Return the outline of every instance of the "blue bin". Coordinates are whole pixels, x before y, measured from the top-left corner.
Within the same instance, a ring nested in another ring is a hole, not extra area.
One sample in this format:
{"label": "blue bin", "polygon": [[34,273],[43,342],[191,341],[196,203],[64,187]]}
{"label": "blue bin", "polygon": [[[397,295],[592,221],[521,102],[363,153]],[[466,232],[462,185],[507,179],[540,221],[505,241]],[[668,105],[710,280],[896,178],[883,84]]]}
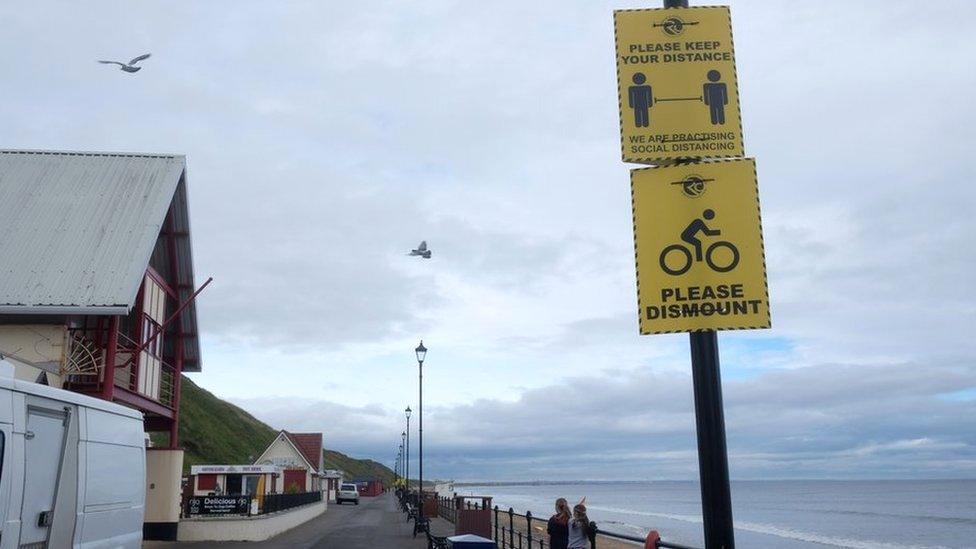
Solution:
{"label": "blue bin", "polygon": [[448,546],[453,549],[497,549],[496,542],[490,539],[471,534],[451,536],[447,538]]}

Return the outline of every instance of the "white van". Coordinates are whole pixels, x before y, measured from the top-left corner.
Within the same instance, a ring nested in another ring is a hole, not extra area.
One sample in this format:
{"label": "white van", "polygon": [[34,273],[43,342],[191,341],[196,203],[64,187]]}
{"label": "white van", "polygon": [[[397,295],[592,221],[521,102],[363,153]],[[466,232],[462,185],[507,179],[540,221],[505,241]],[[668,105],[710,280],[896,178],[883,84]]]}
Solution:
{"label": "white van", "polygon": [[137,548],[141,547],[145,494],[145,452],[143,418],[140,412],[116,404],[75,393],[13,378],[14,366],[0,359],[0,549],[85,548]]}

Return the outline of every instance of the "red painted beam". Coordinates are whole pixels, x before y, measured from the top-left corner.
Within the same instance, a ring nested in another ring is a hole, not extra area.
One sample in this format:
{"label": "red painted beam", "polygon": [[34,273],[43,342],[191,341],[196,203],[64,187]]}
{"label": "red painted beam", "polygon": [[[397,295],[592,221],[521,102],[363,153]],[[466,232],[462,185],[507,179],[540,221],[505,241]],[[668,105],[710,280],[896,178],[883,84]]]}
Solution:
{"label": "red painted beam", "polygon": [[155,414],[168,419],[174,419],[176,416],[176,411],[148,397],[124,387],[116,386],[114,396],[115,401],[126,404],[139,410]]}
{"label": "red painted beam", "polygon": [[173,402],[174,416],[170,430],[169,448],[174,449],[179,448],[178,444],[179,440],[179,417],[181,393],[181,384],[183,360],[183,337],[178,337],[176,343],[176,362],[173,374],[174,378]]}
{"label": "red painted beam", "polygon": [[108,342],[105,355],[105,360],[103,370],[103,377],[100,397],[105,400],[112,401],[113,397],[116,355],[118,345],[119,319],[118,315],[111,318],[108,338]]}

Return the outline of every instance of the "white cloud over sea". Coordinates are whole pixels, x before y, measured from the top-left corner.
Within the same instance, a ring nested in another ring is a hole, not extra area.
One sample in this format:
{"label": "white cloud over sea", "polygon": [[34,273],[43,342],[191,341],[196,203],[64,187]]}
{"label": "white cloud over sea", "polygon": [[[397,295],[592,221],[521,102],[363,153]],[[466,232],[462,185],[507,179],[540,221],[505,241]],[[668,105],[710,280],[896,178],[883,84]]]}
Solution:
{"label": "white cloud over sea", "polygon": [[[414,347],[421,336],[431,349],[425,369],[425,453],[432,476],[463,478],[694,478],[697,464],[686,336],[637,337],[628,173],[619,156],[611,10],[627,4],[600,2],[359,2],[41,3],[2,6],[5,83],[0,92],[0,144],[9,148],[174,152],[187,154],[194,250],[198,278],[216,278],[200,299],[204,370],[194,380],[277,427],[325,432],[328,446],[391,463],[406,406],[417,408]],[[970,335],[976,322],[976,190],[972,160],[976,105],[967,94],[976,88],[976,35],[947,31],[946,22],[976,18],[976,3],[958,0],[918,7],[916,2],[871,0],[844,4],[731,1],[747,153],[757,156],[774,329],[720,334],[732,473],[741,477],[976,477],[976,340]],[[154,54],[134,76],[93,61],[132,57],[147,50]],[[432,261],[413,261],[403,254],[424,237],[435,251]]]}

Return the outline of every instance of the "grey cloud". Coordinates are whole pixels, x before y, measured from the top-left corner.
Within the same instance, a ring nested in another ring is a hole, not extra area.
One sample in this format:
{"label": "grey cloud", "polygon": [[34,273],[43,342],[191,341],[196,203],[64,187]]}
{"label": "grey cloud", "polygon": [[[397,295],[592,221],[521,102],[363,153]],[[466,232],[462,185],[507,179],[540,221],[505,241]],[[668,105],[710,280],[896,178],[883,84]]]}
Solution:
{"label": "grey cloud", "polygon": [[[964,361],[952,364],[835,364],[772,372],[755,378],[725,382],[726,413],[733,474],[738,477],[855,477],[867,471],[882,477],[971,475],[976,452],[976,437],[968,420],[976,413],[976,400],[945,399],[944,394],[976,387],[976,365]],[[513,402],[482,399],[467,405],[427,408],[425,420],[425,458],[434,476],[479,479],[554,477],[558,478],[687,477],[695,471],[694,417],[690,381],[686,375],[630,371],[601,376],[571,378],[552,386],[525,391]],[[270,408],[267,401],[238,401],[263,419],[287,426],[298,420],[303,427],[320,426],[339,449],[344,444],[382,460],[402,427],[400,413],[371,411],[368,415],[345,408],[333,422],[331,404]]]}
{"label": "grey cloud", "polygon": [[[188,154],[196,272],[216,281],[200,298],[200,326],[209,340],[274,353],[371,344],[460,324],[444,311],[468,311],[497,292],[524,306],[552,313],[554,329],[525,334],[499,327],[470,329],[468,351],[484,357],[501,344],[509,351],[500,376],[529,371],[538,361],[575,363],[577,373],[613,364],[616,373],[523,392],[515,403],[484,399],[468,407],[431,408],[431,457],[444,474],[505,476],[504,464],[526,464],[525,474],[569,475],[566,456],[583,456],[594,463],[626,463],[642,475],[694,475],[690,385],[670,364],[678,340],[637,338],[628,169],[619,162],[616,95],[613,84],[611,3],[366,2],[354,3],[194,3],[141,3],[120,11],[112,2],[10,4],[0,8],[5,27],[7,85],[0,93],[1,136],[9,147],[179,152]],[[725,349],[741,347],[755,365],[735,367],[735,374],[764,372],[763,343],[784,339],[790,347],[768,361],[795,369],[727,383],[731,442],[742,474],[848,475],[853,471],[936,474],[973,471],[972,436],[961,422],[973,402],[942,400],[937,394],[971,384],[976,300],[966,284],[976,278],[973,170],[970,161],[976,112],[958,90],[975,89],[973,34],[945,32],[944,21],[973,19],[972,2],[943,2],[920,11],[912,1],[845,4],[844,21],[858,21],[857,32],[839,32],[836,8],[769,1],[732,3],[747,150],[758,158],[774,325],[773,332],[724,335]],[[397,420],[366,395],[363,408],[291,399],[280,408],[262,400],[270,419],[332,433],[337,443],[381,458]],[[92,59],[131,50],[155,53],[137,79],[99,70]],[[426,272],[400,255],[425,237],[437,254]],[[232,395],[238,371],[213,371]],[[459,297],[438,283],[461,281],[472,290]],[[658,366],[658,374],[631,372],[638,365]]]}

